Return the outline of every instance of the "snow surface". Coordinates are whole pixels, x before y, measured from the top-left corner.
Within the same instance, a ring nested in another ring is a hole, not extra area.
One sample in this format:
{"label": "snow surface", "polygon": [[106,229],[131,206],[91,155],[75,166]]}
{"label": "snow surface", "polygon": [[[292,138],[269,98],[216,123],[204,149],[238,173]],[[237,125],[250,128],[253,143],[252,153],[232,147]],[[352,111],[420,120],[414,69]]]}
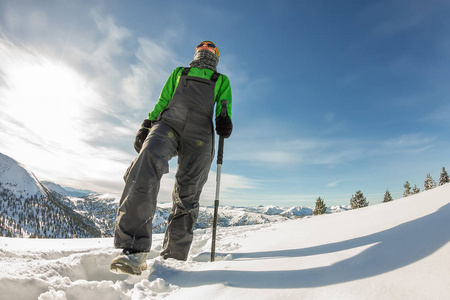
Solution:
{"label": "snow surface", "polygon": [[162,260],[158,257],[162,242],[162,234],[154,235],[153,246],[147,261],[151,269],[140,276],[117,275],[109,272],[109,262],[121,251],[112,248],[112,238],[94,239],[37,239],[0,238],[0,294],[2,299],[172,299],[393,299],[447,299],[450,292],[450,183],[406,198],[341,213],[310,217],[272,224],[218,228],[216,262],[210,263],[211,229],[197,229],[188,261]]}

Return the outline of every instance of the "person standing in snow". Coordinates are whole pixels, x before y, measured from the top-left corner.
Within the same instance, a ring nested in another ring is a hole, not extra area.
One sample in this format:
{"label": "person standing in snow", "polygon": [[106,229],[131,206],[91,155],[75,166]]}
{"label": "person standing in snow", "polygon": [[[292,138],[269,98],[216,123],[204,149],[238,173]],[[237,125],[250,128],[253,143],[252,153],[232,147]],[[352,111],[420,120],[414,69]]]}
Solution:
{"label": "person standing in snow", "polygon": [[[142,124],[135,138],[134,147],[139,154],[124,175],[125,185],[119,205],[115,227],[114,246],[123,250],[121,254],[112,260],[110,268],[114,273],[139,274],[147,268],[146,259],[152,243],[152,222],[156,206],[161,177],[169,171],[168,161],[178,155],[178,163],[173,194],[173,204],[164,238],[163,249],[160,255],[165,259],[172,258],[186,261],[193,238],[193,230],[198,216],[200,195],[207,178],[214,155],[214,138],[213,119],[215,118],[217,134],[226,138],[230,136],[233,128],[231,117],[231,89],[229,79],[225,75],[217,73],[216,68],[219,61],[219,50],[212,41],[203,41],[196,48],[194,59],[187,68],[179,67],[174,70],[168,79],[153,110]],[[227,100],[226,117],[221,116],[222,100]]]}

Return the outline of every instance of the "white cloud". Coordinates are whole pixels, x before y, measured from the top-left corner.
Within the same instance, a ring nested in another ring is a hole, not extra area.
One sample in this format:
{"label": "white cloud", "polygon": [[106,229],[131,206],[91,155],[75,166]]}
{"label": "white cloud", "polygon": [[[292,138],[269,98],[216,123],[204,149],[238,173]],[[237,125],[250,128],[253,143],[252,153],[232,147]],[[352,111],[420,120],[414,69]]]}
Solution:
{"label": "white cloud", "polygon": [[427,150],[433,147],[437,142],[435,136],[429,136],[419,133],[412,133],[385,140],[377,140],[372,138],[362,139],[315,138],[289,139],[284,140],[276,138],[242,138],[245,134],[235,137],[228,142],[227,147],[226,159],[235,161],[246,162],[247,164],[258,165],[271,168],[299,167],[310,165],[336,165],[354,162],[363,160],[368,161],[375,157],[386,157],[386,159],[404,155],[416,154]]}
{"label": "white cloud", "polygon": [[[83,80],[75,74],[63,68],[52,75],[52,66],[43,65],[38,66],[39,74],[42,67],[44,73],[40,79],[38,75],[28,78],[16,79],[9,77],[11,90],[0,89],[1,98],[0,104],[3,108],[0,114],[0,122],[2,129],[0,134],[1,146],[0,151],[25,164],[42,179],[50,179],[62,184],[77,181],[78,185],[83,184],[85,188],[105,190],[109,187],[113,187],[112,181],[116,182],[121,179],[119,175],[116,181],[110,174],[122,174],[126,165],[122,159],[126,158],[131,159],[130,155],[114,148],[102,148],[86,143],[87,138],[97,126],[91,126],[88,121],[90,110],[99,105],[96,93],[85,86],[75,89],[78,84],[83,84]],[[52,80],[53,76],[60,76],[58,80],[69,80],[59,82],[58,88],[65,88],[72,93],[59,94],[58,89],[45,88],[47,83]],[[35,80],[43,85],[35,87],[20,80]],[[36,67],[32,64],[25,67],[30,71]],[[103,181],[102,185],[95,186],[95,182]],[[15,87],[21,87],[20,91],[14,91]]]}
{"label": "white cloud", "polygon": [[450,106],[446,104],[444,105],[439,105],[439,107],[434,109],[429,113],[420,118],[419,121],[424,122],[428,122],[436,124],[441,125],[448,123],[450,120],[449,118],[450,114]]}
{"label": "white cloud", "polygon": [[139,46],[136,52],[137,63],[131,66],[129,74],[122,80],[122,97],[128,106],[134,109],[145,110],[151,110],[158,99],[160,90],[169,76],[171,71],[171,67],[178,64],[175,53],[168,48],[147,38],[138,38],[138,44]]}
{"label": "white cloud", "polygon": [[436,140],[436,136],[427,136],[423,134],[419,133],[412,133],[410,134],[403,135],[396,138],[386,140],[382,142],[378,148],[373,150],[374,154],[382,154],[384,155],[388,153],[392,154],[395,153],[419,153],[424,151],[433,147]]}
{"label": "white cloud", "polygon": [[[132,144],[134,135],[140,123],[146,116],[156,102],[155,89],[160,89],[164,79],[168,73],[162,75],[162,69],[172,62],[173,53],[167,53],[150,40],[142,39],[129,51],[134,38],[128,29],[116,25],[112,17],[104,17],[94,11],[92,15],[99,31],[95,34],[87,34],[83,44],[91,47],[84,47],[69,42],[65,44],[64,59],[59,60],[51,53],[45,51],[49,46],[13,43],[2,31],[0,37],[0,63],[1,67],[0,102],[2,108],[0,112],[1,144],[0,151],[24,163],[41,178],[55,180],[62,184],[73,184],[100,191],[119,191],[122,187],[122,175],[134,157]],[[135,65],[124,64],[123,56],[135,56]],[[35,13],[36,21],[40,18],[43,26],[45,20],[44,15]],[[43,37],[43,45],[47,40]]]}
{"label": "white cloud", "polygon": [[[155,42],[148,38],[136,37],[127,29],[116,24],[115,20],[94,10],[91,14],[96,31],[87,33],[77,33],[84,38],[73,43],[69,38],[64,43],[64,50],[59,56],[45,50],[52,48],[52,42],[43,37],[41,45],[12,43],[2,32],[0,42],[1,66],[0,103],[4,108],[1,112],[0,151],[27,165],[41,179],[52,180],[64,185],[100,191],[119,192],[123,189],[122,176],[135,156],[132,145],[134,135],[141,121],[153,107],[162,87],[174,66],[181,65],[176,54],[163,42]],[[259,184],[247,177],[223,173],[221,190],[224,197],[237,190],[253,188]],[[171,201],[175,168],[162,178],[159,201]],[[203,201],[214,201],[216,173],[212,171],[202,194]],[[44,15],[36,13],[41,18],[43,31],[44,19],[49,22],[48,26],[55,26]]]}
{"label": "white cloud", "polygon": [[270,164],[274,167],[281,167],[289,165],[310,164],[336,164],[357,159],[362,156],[364,144],[352,141],[319,139],[315,138],[309,138],[288,140],[270,139],[267,138],[262,140],[258,139],[239,139],[231,141],[230,150],[226,158],[237,161],[246,161],[254,163]]}
{"label": "white cloud", "polygon": [[339,183],[344,182],[344,180],[340,180],[332,182],[331,182],[327,184],[326,185],[327,188],[333,188],[338,186],[338,184],[341,184]]}

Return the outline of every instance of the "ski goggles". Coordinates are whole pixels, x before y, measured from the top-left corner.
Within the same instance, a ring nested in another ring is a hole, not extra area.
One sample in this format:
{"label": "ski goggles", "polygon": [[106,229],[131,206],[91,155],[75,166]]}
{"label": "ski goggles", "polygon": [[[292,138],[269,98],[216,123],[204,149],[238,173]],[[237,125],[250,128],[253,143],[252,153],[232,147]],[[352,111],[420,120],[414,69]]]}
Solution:
{"label": "ski goggles", "polygon": [[204,41],[202,42],[198,45],[197,45],[196,49],[202,48],[205,44],[210,48],[214,49],[215,51],[216,56],[219,57],[220,53],[219,54],[219,50],[216,45],[209,41]]}
{"label": "ski goggles", "polygon": [[204,43],[199,43],[201,44],[197,45],[197,49],[198,48],[204,47],[202,46],[205,44],[209,47],[215,49],[216,49],[216,46],[214,44],[210,43],[208,43],[204,42]]}

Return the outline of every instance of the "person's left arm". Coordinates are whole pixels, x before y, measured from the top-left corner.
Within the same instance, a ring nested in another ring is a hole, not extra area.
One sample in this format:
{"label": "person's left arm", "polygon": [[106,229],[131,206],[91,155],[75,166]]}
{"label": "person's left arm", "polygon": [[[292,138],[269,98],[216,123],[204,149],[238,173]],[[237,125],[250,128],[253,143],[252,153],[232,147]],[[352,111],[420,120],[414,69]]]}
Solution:
{"label": "person's left arm", "polygon": [[[232,101],[231,88],[229,79],[225,75],[221,75],[216,85],[216,119],[215,118],[216,126],[216,131],[219,136],[226,138],[230,137],[232,132],[233,126],[231,118],[232,113],[231,111],[232,105]],[[227,116],[224,117],[220,115],[222,107],[222,100],[227,100]]]}
{"label": "person's left arm", "polygon": [[231,120],[232,112],[232,98],[231,87],[230,82],[227,76],[222,74],[220,76],[215,88],[216,113],[216,117],[220,115],[221,109],[222,108],[221,103],[222,100],[227,100],[228,104],[227,105],[227,114],[230,118]]}

